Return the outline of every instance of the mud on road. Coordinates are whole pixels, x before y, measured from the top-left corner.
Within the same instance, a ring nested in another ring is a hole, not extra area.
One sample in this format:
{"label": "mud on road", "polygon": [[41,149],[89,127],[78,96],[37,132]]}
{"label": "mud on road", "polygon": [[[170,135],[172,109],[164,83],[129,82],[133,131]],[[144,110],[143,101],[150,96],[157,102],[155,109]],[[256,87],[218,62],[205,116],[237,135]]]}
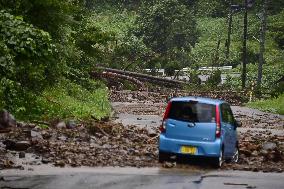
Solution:
{"label": "mud on road", "polygon": [[[47,129],[42,129],[36,125],[32,124],[21,124],[6,133],[0,133],[0,169],[14,168],[32,170],[32,166],[39,166],[42,164],[48,164],[60,167],[70,166],[74,167],[83,166],[113,166],[122,167],[126,166],[135,167],[183,167],[193,169],[213,169],[206,163],[202,163],[187,161],[180,161],[163,164],[158,164],[158,129],[166,104],[167,100],[171,94],[139,92],[128,92],[112,93],[111,98],[113,102],[114,113],[113,120],[106,122],[82,122],[71,129],[63,128],[59,128],[52,126]],[[284,168],[284,136],[283,132],[284,118],[278,115],[269,114],[238,106],[234,106],[233,110],[237,118],[242,121],[243,127],[239,129],[240,143],[240,162],[237,164],[226,163],[222,169],[244,170],[270,172],[283,172]],[[238,98],[240,97],[230,99],[230,95],[223,95],[236,105],[239,105]],[[219,95],[211,94],[214,98]]]}

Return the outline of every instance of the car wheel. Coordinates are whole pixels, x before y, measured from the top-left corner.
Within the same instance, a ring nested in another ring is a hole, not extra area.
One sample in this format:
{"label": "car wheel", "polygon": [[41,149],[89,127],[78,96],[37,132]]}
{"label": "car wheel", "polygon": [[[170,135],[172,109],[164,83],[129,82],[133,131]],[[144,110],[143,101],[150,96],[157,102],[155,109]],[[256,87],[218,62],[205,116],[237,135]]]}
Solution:
{"label": "car wheel", "polygon": [[236,163],[239,161],[239,149],[237,145],[235,148],[234,156],[233,154],[231,161],[231,162]]}
{"label": "car wheel", "polygon": [[219,157],[215,158],[214,164],[216,168],[221,168],[224,162],[223,149],[221,149],[220,152]]}
{"label": "car wheel", "polygon": [[169,154],[164,152],[159,151],[159,155],[158,159],[160,163],[162,163],[169,160]]}

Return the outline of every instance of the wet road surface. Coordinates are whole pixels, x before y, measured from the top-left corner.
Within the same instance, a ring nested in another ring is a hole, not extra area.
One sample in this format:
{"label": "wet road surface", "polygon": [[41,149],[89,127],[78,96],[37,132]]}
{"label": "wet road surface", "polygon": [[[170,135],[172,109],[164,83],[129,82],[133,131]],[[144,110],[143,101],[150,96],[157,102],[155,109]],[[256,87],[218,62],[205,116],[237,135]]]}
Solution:
{"label": "wet road surface", "polygon": [[259,173],[239,171],[213,171],[207,172],[186,170],[182,169],[141,168],[118,168],[108,167],[106,168],[49,168],[32,171],[25,171],[5,170],[0,173],[0,189],[7,189],[15,188],[20,189],[39,189],[37,188],[46,189],[85,189],[89,188],[120,189],[146,188],[165,189],[179,188],[183,189],[187,188],[194,189],[204,189],[213,188],[223,189],[246,188],[269,189],[269,188],[278,189],[284,189],[284,174],[270,173]]}

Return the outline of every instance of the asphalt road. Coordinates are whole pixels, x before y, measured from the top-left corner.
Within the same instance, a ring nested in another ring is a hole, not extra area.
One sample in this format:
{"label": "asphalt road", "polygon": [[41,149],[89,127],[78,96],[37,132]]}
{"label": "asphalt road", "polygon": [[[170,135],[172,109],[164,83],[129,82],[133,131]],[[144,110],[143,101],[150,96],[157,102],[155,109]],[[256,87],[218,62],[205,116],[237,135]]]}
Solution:
{"label": "asphalt road", "polygon": [[185,188],[194,189],[236,189],[248,188],[267,189],[284,189],[284,174],[272,173],[260,173],[237,171],[215,171],[207,172],[178,169],[144,168],[71,168],[51,168],[38,167],[38,170],[33,171],[5,170],[0,173],[0,188],[3,189],[94,189],[98,188],[109,189],[132,189],[136,188],[143,189],[174,189],[187,189]]}

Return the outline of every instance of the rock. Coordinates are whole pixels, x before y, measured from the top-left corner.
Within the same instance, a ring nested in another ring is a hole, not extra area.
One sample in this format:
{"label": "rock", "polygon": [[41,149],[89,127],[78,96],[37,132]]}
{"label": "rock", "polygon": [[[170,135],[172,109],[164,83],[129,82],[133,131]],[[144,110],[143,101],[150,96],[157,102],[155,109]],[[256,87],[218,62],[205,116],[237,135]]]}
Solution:
{"label": "rock", "polygon": [[29,125],[23,122],[17,122],[16,126],[17,124],[17,127],[22,128],[23,127],[27,127],[25,126]]}
{"label": "rock", "polygon": [[36,131],[31,130],[30,134],[31,136],[31,138],[33,142],[41,140],[43,140],[43,136],[41,135],[42,134]]}
{"label": "rock", "polygon": [[46,158],[44,158],[40,161],[44,164],[47,164],[51,162],[52,161]]}
{"label": "rock", "polygon": [[250,154],[255,157],[258,156],[258,152],[255,150]]}
{"label": "rock", "polygon": [[275,162],[278,162],[283,160],[281,151],[280,151],[276,149],[275,150],[273,154],[274,155],[272,160]]}
{"label": "rock", "polygon": [[248,157],[251,156],[252,152],[251,154],[251,151],[244,149],[240,149],[240,153],[243,154]]}
{"label": "rock", "polygon": [[62,121],[56,124],[56,128],[61,129],[66,128],[66,125],[64,121]]}
{"label": "rock", "polygon": [[22,150],[19,154],[19,158],[25,158],[25,152],[22,152]]}
{"label": "rock", "polygon": [[176,162],[165,162],[163,165],[164,168],[172,168],[176,166]]}
{"label": "rock", "polygon": [[152,138],[152,137],[156,137],[157,135],[157,133],[153,130],[151,129],[150,131],[149,129],[148,136]]}
{"label": "rock", "polygon": [[262,156],[266,156],[268,153],[268,151],[266,150],[261,150],[260,153]]}
{"label": "rock", "polygon": [[67,137],[65,136],[61,136],[57,138],[58,140],[65,141],[67,140]]}
{"label": "rock", "polygon": [[264,149],[262,150],[273,150],[277,147],[276,143],[270,142],[266,142],[267,143],[264,143],[262,148]]}
{"label": "rock", "polygon": [[52,137],[52,133],[49,131],[48,131],[45,130],[41,132],[41,134],[43,138],[43,139],[47,140],[51,138]]}
{"label": "rock", "polygon": [[259,172],[259,168],[255,167],[251,169],[253,170],[251,171],[255,172]]}
{"label": "rock", "polygon": [[65,166],[65,162],[63,160],[60,160],[56,161],[54,165],[58,167],[64,167]]}
{"label": "rock", "polygon": [[258,149],[258,145],[250,144],[249,143],[246,147],[246,150],[253,151],[257,150]]}
{"label": "rock", "polygon": [[15,145],[15,150],[18,151],[25,151],[26,150],[31,146],[29,141],[19,141],[21,142],[17,142]]}
{"label": "rock", "polygon": [[30,146],[30,143],[28,141],[24,141],[16,142],[11,140],[7,140],[2,143],[6,145],[6,149],[8,150],[23,151],[27,150]]}
{"label": "rock", "polygon": [[4,144],[6,149],[9,150],[13,150],[15,147],[16,142],[8,139],[8,140],[3,141],[3,145]]}
{"label": "rock", "polygon": [[16,120],[13,115],[8,112],[8,111],[4,109],[5,110],[1,110],[0,113],[0,129],[4,129],[10,127],[16,127],[17,122],[16,121]]}
{"label": "rock", "polygon": [[6,146],[3,142],[0,142],[0,152],[4,151]]}
{"label": "rock", "polygon": [[8,159],[4,160],[4,168],[11,168],[16,164],[11,160],[6,160]]}
{"label": "rock", "polygon": [[75,121],[73,120],[69,120],[66,125],[66,126],[68,129],[72,129],[76,128],[77,125]]}

